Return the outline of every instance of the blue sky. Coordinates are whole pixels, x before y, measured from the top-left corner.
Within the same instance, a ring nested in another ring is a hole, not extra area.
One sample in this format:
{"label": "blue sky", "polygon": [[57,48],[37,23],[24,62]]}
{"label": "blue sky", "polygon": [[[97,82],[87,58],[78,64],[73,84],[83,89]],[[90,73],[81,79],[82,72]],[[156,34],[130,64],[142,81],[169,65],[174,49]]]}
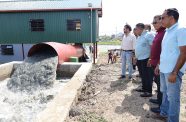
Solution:
{"label": "blue sky", "polygon": [[151,23],[154,16],[154,15],[161,14],[162,14],[165,9],[170,8],[177,8],[180,14],[180,16],[179,23],[184,26],[186,27],[186,13],[185,0],[102,0],[103,10],[103,16],[100,20],[99,26],[100,24],[99,33],[101,35],[109,35],[114,34],[120,32],[122,32],[124,24],[127,23],[134,27],[136,23],[142,22],[146,24],[150,24]]}

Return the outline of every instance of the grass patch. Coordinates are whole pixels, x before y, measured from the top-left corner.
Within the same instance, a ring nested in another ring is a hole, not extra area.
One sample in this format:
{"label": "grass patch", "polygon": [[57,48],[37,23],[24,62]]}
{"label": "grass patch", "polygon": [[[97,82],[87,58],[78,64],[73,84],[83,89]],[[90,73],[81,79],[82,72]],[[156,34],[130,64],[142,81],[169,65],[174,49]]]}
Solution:
{"label": "grass patch", "polygon": [[99,55],[103,56],[107,56],[109,54],[106,52],[100,52]]}
{"label": "grass patch", "polygon": [[98,45],[121,45],[121,41],[119,40],[114,40],[112,41],[104,41],[98,42]]}
{"label": "grass patch", "polygon": [[[111,41],[100,41],[96,43],[99,45],[121,45],[121,41],[119,40],[113,40]],[[88,46],[92,43],[84,43],[85,46]]]}
{"label": "grass patch", "polygon": [[85,113],[85,115],[80,118],[80,122],[109,122],[101,116],[99,116],[94,113]]}

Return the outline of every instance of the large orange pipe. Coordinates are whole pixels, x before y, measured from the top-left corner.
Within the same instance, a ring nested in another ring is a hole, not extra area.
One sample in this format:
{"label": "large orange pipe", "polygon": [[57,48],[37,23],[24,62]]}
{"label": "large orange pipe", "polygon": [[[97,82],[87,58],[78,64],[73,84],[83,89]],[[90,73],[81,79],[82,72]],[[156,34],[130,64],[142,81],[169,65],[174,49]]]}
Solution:
{"label": "large orange pipe", "polygon": [[79,57],[83,55],[83,48],[79,46],[76,46],[70,45],[54,42],[42,42],[44,43],[40,43],[35,45],[31,47],[28,53],[28,57],[32,56],[32,55],[37,53],[38,52],[42,50],[43,51],[48,50],[55,51],[57,53],[58,57],[58,63],[61,64],[64,62],[69,61],[70,57]]}

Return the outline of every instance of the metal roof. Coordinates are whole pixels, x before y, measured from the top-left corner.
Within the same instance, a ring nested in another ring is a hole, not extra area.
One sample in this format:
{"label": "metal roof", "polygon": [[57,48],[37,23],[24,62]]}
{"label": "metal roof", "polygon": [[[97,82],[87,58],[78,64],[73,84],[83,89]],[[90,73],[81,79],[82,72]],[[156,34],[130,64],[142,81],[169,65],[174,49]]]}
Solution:
{"label": "metal roof", "polygon": [[[102,11],[102,1],[100,0],[67,0],[43,1],[10,1],[0,0],[0,12],[6,12],[29,11],[43,11],[48,10],[46,11],[61,10],[80,10],[89,9],[90,11],[91,7],[92,9],[97,9],[101,11]],[[91,5],[91,3],[92,4],[92,8]]]}

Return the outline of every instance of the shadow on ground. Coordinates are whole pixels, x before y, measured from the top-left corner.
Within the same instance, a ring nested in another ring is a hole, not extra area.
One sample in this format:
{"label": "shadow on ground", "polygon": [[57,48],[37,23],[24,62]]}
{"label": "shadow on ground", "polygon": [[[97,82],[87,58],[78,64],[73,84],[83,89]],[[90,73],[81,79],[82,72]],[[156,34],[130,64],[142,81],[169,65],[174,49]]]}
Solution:
{"label": "shadow on ground", "polygon": [[[140,97],[141,92],[135,92],[137,91],[133,90],[131,91],[131,95],[126,94],[125,93],[124,98],[120,106],[117,106],[115,109],[115,113],[120,114],[125,114],[127,116],[131,116],[131,115],[135,117],[134,120],[140,120],[137,122],[163,122],[163,120],[156,119],[154,118],[155,114],[151,112],[150,113],[149,107],[157,107],[157,106],[151,103],[149,103],[149,100],[151,97],[144,98]],[[117,90],[121,91],[120,90],[124,91],[128,87],[127,84],[129,81],[123,83],[117,86],[112,88],[113,84],[117,84],[118,81],[115,82],[117,83],[111,83],[111,90],[110,92]],[[140,87],[139,85],[137,89],[141,88]],[[155,94],[154,96],[156,96]]]}
{"label": "shadow on ground", "polygon": [[127,88],[127,84],[131,81],[127,80],[118,80],[114,81],[111,81],[110,87],[107,91],[111,93],[111,94],[116,91],[118,90],[119,91],[123,91]]}

